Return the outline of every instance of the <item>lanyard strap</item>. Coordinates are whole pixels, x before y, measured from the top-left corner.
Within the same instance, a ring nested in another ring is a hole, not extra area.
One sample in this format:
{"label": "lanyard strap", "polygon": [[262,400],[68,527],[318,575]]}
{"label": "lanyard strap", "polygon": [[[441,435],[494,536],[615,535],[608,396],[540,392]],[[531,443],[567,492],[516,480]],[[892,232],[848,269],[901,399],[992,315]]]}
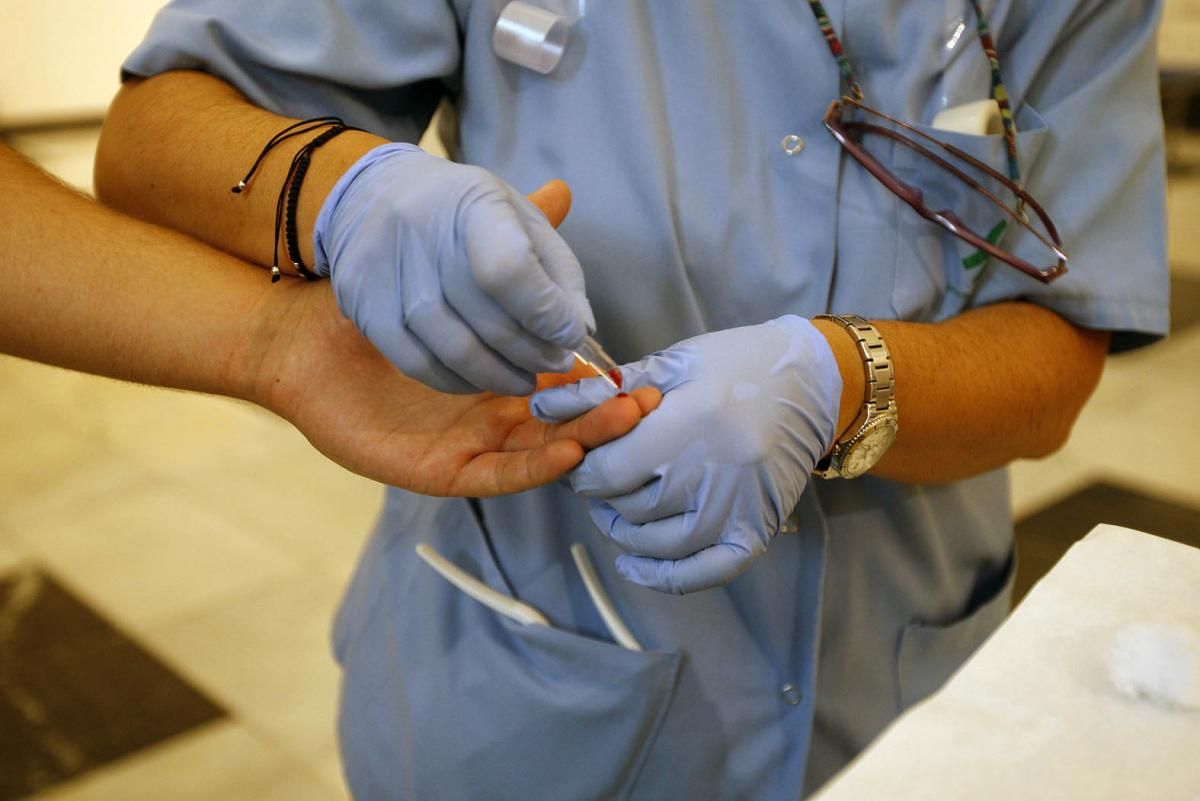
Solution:
{"label": "lanyard strap", "polygon": [[970,0],[977,17],[977,29],[982,47],[991,68],[992,96],[999,106],[1007,152],[1009,172],[1009,176],[1014,183],[1021,185],[1017,154],[1016,133],[1012,110],[1007,90],[1003,82],[998,54],[987,20],[978,0]]}
{"label": "lanyard strap", "polygon": [[[1017,153],[1016,132],[1009,97],[1002,78],[998,55],[987,19],[978,0],[969,0],[977,18],[977,30],[980,42],[991,69],[991,96],[999,106],[1007,154],[1009,176],[1014,183],[1021,185]],[[841,78],[853,99],[862,100],[863,93],[826,10],[820,0],[807,0],[827,44],[838,65]]]}
{"label": "lanyard strap", "polygon": [[820,0],[808,0],[810,6],[830,50],[838,64],[843,83],[848,87],[852,96],[859,101],[863,98],[863,91],[854,76],[852,67],[844,52],[831,21]]}

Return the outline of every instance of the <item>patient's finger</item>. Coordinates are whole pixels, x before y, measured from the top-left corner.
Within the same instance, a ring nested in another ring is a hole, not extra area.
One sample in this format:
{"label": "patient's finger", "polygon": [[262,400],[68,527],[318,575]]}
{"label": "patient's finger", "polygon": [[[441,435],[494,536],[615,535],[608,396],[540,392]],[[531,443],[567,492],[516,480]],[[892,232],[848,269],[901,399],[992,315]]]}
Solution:
{"label": "patient's finger", "polygon": [[651,388],[649,393],[639,390],[636,395],[631,394],[623,397],[615,397],[575,419],[550,427],[549,439],[571,439],[577,441],[586,449],[592,449],[627,433],[634,428],[644,415],[656,408],[661,400],[661,392]]}
{"label": "patient's finger", "polygon": [[547,425],[532,418],[518,425],[505,442],[502,450],[478,454],[457,473],[451,494],[480,497],[520,492],[557,480],[579,464],[586,450],[596,447],[629,432],[642,417],[655,409],[661,400],[661,393],[655,388],[641,388],[626,396],[613,398],[578,418],[559,425]]}
{"label": "patient's finger", "polygon": [[486,497],[521,492],[553,482],[567,473],[582,460],[584,452],[579,443],[568,439],[559,439],[534,448],[503,452],[490,452],[479,454],[459,471],[449,494],[470,497]]}

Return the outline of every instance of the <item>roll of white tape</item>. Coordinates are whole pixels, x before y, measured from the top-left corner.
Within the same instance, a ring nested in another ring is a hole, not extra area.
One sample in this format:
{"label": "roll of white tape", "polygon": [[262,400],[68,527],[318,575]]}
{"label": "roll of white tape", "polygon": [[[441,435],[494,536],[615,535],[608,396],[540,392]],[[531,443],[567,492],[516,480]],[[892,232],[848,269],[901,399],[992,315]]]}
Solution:
{"label": "roll of white tape", "polygon": [[948,108],[938,113],[931,122],[933,128],[967,134],[982,135],[994,135],[1003,133],[1003,124],[998,103],[993,99],[986,99]]}
{"label": "roll of white tape", "polygon": [[569,30],[569,22],[565,17],[522,0],[513,0],[502,10],[493,34],[493,48],[500,58],[543,74],[552,72],[560,61],[565,48]]}

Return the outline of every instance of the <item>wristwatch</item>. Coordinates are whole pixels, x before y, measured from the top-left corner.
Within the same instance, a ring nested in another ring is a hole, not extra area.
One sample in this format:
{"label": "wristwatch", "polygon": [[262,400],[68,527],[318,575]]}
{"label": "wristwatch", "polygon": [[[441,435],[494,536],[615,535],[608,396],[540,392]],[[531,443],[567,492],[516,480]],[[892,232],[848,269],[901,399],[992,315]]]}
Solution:
{"label": "wristwatch", "polygon": [[822,478],[856,478],[875,466],[895,440],[899,427],[898,411],[894,395],[894,376],[890,353],[881,335],[871,323],[858,315],[819,315],[817,319],[827,319],[839,324],[854,338],[863,361],[866,382],[864,403],[858,419],[862,419],[861,425],[854,434],[836,443],[828,456],[818,462],[814,474]]}

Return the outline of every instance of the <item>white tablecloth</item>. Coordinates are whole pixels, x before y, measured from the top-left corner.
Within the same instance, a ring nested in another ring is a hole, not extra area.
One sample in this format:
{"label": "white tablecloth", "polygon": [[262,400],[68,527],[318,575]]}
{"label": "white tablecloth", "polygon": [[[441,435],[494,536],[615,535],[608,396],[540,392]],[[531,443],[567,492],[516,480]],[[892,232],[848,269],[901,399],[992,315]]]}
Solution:
{"label": "white tablecloth", "polygon": [[1120,693],[1112,681],[1108,661],[1114,639],[1132,625],[1158,625],[1200,636],[1200,550],[1133,530],[1101,525],[1073,547],[1032,591],[1009,619],[940,691],[898,719],[870,748],[820,792],[813,801],[928,801],[932,799],[1094,801],[1200,801],[1200,710],[1162,704]]}

